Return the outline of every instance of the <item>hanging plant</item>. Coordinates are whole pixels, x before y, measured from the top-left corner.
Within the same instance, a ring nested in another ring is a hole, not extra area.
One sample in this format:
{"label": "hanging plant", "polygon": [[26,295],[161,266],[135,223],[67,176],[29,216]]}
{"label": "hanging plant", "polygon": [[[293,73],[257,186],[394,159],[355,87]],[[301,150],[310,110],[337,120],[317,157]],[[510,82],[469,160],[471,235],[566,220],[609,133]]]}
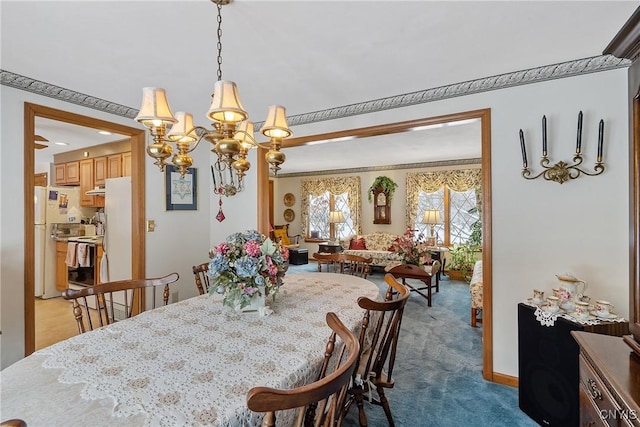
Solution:
{"label": "hanging plant", "polygon": [[390,178],[386,176],[378,176],[374,181],[368,191],[368,199],[371,203],[373,193],[377,187],[381,187],[383,191],[387,194],[388,203],[390,204],[392,199],[393,194],[396,188],[397,188],[397,184]]}

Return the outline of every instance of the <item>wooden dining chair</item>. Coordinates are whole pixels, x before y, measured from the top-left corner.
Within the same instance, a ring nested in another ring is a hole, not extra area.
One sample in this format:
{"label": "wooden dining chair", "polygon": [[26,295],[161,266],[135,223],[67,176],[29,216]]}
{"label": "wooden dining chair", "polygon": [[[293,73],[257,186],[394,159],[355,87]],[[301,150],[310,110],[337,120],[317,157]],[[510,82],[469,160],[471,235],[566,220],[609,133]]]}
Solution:
{"label": "wooden dining chair", "polygon": [[[351,405],[355,402],[359,412],[359,421],[361,426],[367,426],[367,420],[364,408],[364,400],[382,406],[386,415],[390,427],[395,425],[392,416],[389,403],[383,389],[394,387],[393,373],[400,329],[405,305],[410,293],[408,288],[398,281],[390,274],[385,274],[385,280],[389,287],[388,296],[392,292],[397,294],[397,298],[384,301],[377,301],[364,297],[358,298],[358,305],[365,310],[360,332],[359,342],[361,350],[361,354],[357,363],[348,397],[345,402],[339,424],[347,413]],[[371,397],[373,390],[378,394],[378,400]]]}
{"label": "wooden dining chair", "polygon": [[[164,305],[168,304],[170,290],[168,285],[175,282],[179,279],[178,273],[172,273],[166,276],[158,278],[126,280],[104,283],[80,289],[66,289],[61,293],[64,299],[73,301],[73,313],[78,326],[79,334],[94,329],[94,323],[96,323],[95,327],[107,325],[116,321],[131,317],[139,312],[139,293],[134,291],[149,288],[154,288],[152,306],[156,307],[155,287],[163,286],[163,297]],[[95,309],[90,308],[90,297],[94,297]],[[83,306],[86,318],[83,317]]]}
{"label": "wooden dining chair", "polygon": [[195,281],[196,286],[200,295],[202,295],[209,291],[210,282],[208,272],[209,266],[209,262],[193,266],[192,269],[194,275]]}
{"label": "wooden dining chair", "polygon": [[27,423],[23,420],[19,419],[11,419],[3,421],[0,423],[0,427],[27,427]]}
{"label": "wooden dining chair", "polygon": [[322,264],[326,265],[326,272],[339,272],[339,261],[338,254],[332,253],[314,253],[313,257],[316,261],[318,265],[318,271],[322,273]]}
{"label": "wooden dining chair", "polygon": [[[323,363],[316,381],[306,385],[292,389],[284,390],[265,387],[254,387],[247,393],[247,406],[252,411],[266,413],[263,419],[262,427],[271,427],[276,426],[276,412],[291,409],[298,409],[294,426],[335,426],[345,402],[347,392],[360,352],[360,346],[357,338],[340,320],[335,313],[329,312],[326,316],[326,321],[332,332],[325,347]],[[336,334],[345,345],[336,346]]]}
{"label": "wooden dining chair", "polygon": [[349,254],[344,254],[340,253],[336,254],[340,267],[340,273],[348,274],[358,276],[366,279],[371,271],[372,258],[366,258],[361,256]]}

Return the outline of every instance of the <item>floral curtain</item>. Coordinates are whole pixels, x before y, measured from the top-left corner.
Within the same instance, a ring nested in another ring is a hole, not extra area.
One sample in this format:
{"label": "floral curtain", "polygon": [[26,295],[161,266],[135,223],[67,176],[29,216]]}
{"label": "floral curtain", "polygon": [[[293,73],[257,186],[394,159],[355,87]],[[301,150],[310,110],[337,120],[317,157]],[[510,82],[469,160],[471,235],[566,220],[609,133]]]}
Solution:
{"label": "floral curtain", "polygon": [[339,195],[344,193],[348,193],[348,204],[354,228],[358,234],[362,234],[361,221],[361,184],[359,175],[354,177],[339,177],[331,178],[309,179],[302,180],[302,197],[301,201],[302,211],[301,215],[302,229],[302,236],[308,235],[309,195],[318,196],[328,191],[333,195]]}
{"label": "floral curtain", "polygon": [[417,213],[414,207],[418,205],[419,193],[420,191],[432,193],[446,186],[455,191],[466,191],[473,188],[476,190],[477,204],[480,215],[482,211],[481,202],[481,193],[482,173],[482,169],[462,169],[458,170],[407,173],[406,178],[406,223],[408,228],[415,223]]}

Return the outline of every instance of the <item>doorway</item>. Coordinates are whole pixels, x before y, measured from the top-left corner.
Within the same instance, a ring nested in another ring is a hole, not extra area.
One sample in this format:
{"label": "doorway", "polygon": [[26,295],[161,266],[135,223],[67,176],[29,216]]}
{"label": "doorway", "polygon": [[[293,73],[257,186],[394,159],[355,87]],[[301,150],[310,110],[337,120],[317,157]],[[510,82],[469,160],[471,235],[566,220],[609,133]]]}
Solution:
{"label": "doorway", "polygon": [[473,119],[480,119],[482,183],[482,230],[483,242],[482,246],[483,274],[483,324],[482,328],[483,342],[483,377],[487,380],[501,383],[513,386],[517,385],[513,379],[495,375],[493,371],[492,312],[492,242],[491,231],[492,227],[491,188],[491,109],[486,109],[476,110],[439,116],[356,129],[352,129],[288,139],[284,141],[283,148],[302,147],[316,143],[329,141],[328,146],[337,142],[363,138],[397,134],[417,129]]}
{"label": "doorway", "polygon": [[[25,103],[24,108],[24,182],[25,242],[24,267],[25,357],[35,351],[35,274],[34,261],[35,239],[33,224],[34,218],[33,188],[35,184],[34,156],[35,145],[34,138],[36,117],[59,121],[95,129],[109,131],[128,136],[131,140],[132,190],[132,252],[131,269],[133,278],[145,278],[145,246],[144,223],[145,201],[145,179],[144,175],[145,137],[144,130],[126,126],[78,114],[29,103]],[[141,298],[140,306],[144,308],[144,298]]]}

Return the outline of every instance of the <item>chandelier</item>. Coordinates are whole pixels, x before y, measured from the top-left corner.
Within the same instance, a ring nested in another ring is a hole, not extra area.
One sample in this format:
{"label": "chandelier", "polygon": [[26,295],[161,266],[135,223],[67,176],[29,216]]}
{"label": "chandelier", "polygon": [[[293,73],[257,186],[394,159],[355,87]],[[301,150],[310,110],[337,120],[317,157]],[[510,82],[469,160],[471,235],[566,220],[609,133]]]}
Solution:
{"label": "chandelier", "polygon": [[[142,105],[135,120],[149,129],[153,142],[149,143],[146,150],[149,156],[155,159],[155,163],[163,172],[168,159],[173,155],[170,162],[177,167],[183,178],[194,161],[189,154],[195,149],[203,139],[214,145],[211,151],[218,156],[211,167],[214,185],[214,192],[219,195],[232,196],[244,188],[243,179],[251,165],[246,158],[249,150],[253,148],[264,147],[269,149],[265,156],[272,174],[276,175],[286,157],[280,150],[283,139],[293,134],[287,125],[285,107],[278,105],[271,105],[260,132],[270,140],[264,143],[257,142],[254,137],[254,124],[248,120],[248,114],[243,108],[239,98],[237,85],[231,81],[222,80],[222,28],[221,8],[233,0],[211,0],[217,7],[217,79],[212,96],[212,103],[206,115],[212,122],[212,129],[193,125],[193,115],[185,112],[171,113],[164,88],[144,87]],[[172,144],[175,144],[175,155]]]}

